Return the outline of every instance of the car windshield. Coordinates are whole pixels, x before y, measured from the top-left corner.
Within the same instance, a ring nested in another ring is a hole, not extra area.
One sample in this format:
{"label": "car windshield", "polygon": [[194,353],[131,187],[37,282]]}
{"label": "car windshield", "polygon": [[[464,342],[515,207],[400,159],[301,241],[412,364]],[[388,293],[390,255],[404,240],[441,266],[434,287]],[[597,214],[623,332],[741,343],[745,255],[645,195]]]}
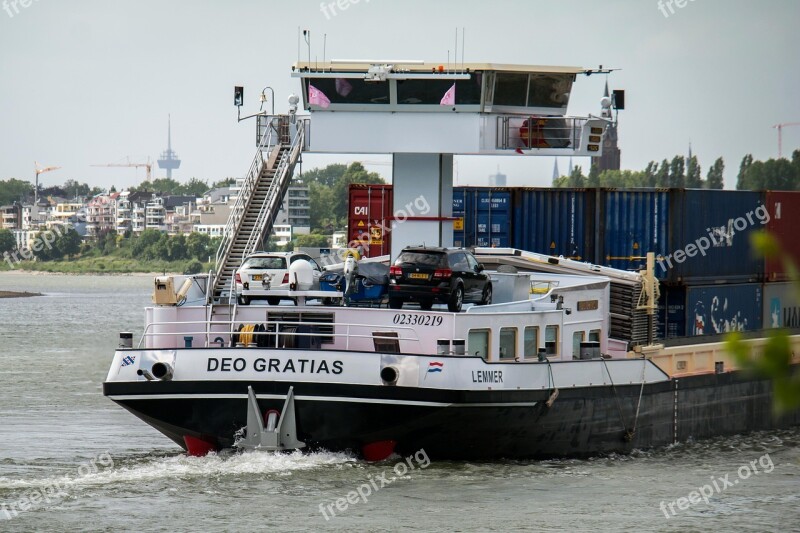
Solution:
{"label": "car windshield", "polygon": [[402,252],[396,261],[396,264],[416,264],[434,267],[441,266],[445,263],[446,257],[444,253],[426,252],[415,252],[405,251],[407,252]]}
{"label": "car windshield", "polygon": [[250,258],[246,260],[242,268],[255,269],[286,269],[286,260],[282,257],[256,257],[254,258]]}

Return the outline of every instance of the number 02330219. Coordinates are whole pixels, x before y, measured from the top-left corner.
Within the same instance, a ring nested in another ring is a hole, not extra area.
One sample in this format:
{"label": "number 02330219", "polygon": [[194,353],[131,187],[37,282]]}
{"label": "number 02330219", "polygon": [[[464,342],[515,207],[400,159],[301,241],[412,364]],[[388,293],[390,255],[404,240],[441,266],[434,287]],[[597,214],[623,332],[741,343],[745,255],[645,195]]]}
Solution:
{"label": "number 02330219", "polygon": [[414,326],[418,325],[423,326],[438,326],[442,324],[443,320],[443,316],[414,314],[400,313],[394,315],[393,323],[397,325],[407,325]]}

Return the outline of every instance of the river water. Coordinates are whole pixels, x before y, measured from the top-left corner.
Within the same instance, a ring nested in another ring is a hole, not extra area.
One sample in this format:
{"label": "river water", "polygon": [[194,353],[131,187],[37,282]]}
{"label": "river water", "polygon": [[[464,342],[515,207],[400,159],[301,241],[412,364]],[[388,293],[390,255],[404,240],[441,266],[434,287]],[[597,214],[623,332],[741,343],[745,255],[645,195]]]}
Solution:
{"label": "river water", "polygon": [[472,462],[430,462],[423,451],[410,459],[395,457],[379,464],[366,463],[346,454],[324,453],[305,454],[227,453],[201,458],[186,457],[172,442],[102,396],[101,387],[121,330],[142,333],[143,307],[149,303],[153,278],[141,276],[58,276],[0,274],[0,290],[39,291],[44,297],[0,300],[0,531],[539,531],[777,531],[800,531],[800,430],[775,431],[675,445],[671,447],[587,460]]}

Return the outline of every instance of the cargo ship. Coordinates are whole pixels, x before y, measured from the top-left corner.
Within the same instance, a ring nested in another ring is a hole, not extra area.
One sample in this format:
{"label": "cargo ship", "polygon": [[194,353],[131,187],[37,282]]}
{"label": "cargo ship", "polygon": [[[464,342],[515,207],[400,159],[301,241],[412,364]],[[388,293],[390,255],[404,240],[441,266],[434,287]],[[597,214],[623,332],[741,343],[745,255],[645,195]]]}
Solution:
{"label": "cargo ship", "polygon": [[[297,62],[291,74],[300,80],[302,96],[290,95],[288,114],[257,114],[257,152],[239,192],[218,253],[216,270],[208,275],[155,278],[154,305],[145,310],[145,330],[135,348],[130,333],[123,333],[103,387],[103,393],[195,456],[226,448],[353,450],[371,461],[424,449],[431,458],[475,459],[567,457],[631,451],[685,440],[797,424],[800,414],[773,420],[771,382],[744,375],[720,342],[669,347],[656,343],[659,276],[656,253],[646,253],[640,271],[588,262],[590,257],[544,255],[493,243],[471,249],[491,277],[493,300],[488,305],[468,306],[460,311],[318,305],[300,266],[290,270],[291,288],[278,296],[297,300],[297,305],[238,305],[231,283],[244,257],[263,247],[301,153],[393,153],[393,204],[409,208],[381,227],[381,236],[392,234],[387,255],[367,260],[388,262],[408,245],[454,246],[465,221],[481,215],[474,198],[462,201],[463,217],[454,212],[453,154],[527,156],[600,155],[609,118],[566,116],[569,94],[578,76],[598,73],[590,69],[475,63],[456,68],[416,61],[333,61],[321,64]],[[762,355],[763,339],[745,341],[755,357]],[[345,275],[357,276],[358,264],[350,258]],[[607,228],[592,233],[604,239],[614,232]],[[309,115],[297,114],[301,100]]]}

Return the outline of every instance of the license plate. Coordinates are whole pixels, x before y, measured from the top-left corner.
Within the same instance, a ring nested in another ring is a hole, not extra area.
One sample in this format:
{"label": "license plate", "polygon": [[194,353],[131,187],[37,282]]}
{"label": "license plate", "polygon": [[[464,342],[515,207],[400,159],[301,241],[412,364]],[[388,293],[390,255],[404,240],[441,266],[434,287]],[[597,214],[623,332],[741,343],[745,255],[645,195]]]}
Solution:
{"label": "license plate", "polygon": [[430,276],[428,274],[418,273],[412,273],[408,275],[410,279],[423,279],[427,280]]}
{"label": "license plate", "polygon": [[261,281],[262,279],[262,275],[252,275],[252,280],[255,281]]}

